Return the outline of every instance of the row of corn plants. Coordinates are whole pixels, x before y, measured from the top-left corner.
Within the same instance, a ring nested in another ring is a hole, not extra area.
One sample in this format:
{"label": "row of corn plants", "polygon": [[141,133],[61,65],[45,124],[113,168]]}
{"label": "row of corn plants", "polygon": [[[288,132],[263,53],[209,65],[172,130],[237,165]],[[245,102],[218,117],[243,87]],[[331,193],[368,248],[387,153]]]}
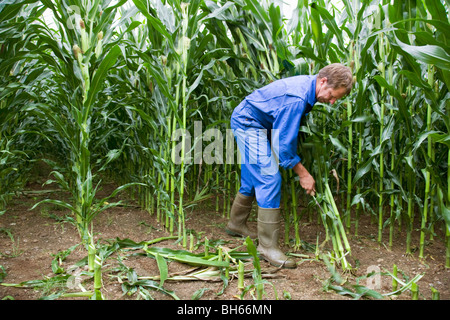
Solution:
{"label": "row of corn plants", "polygon": [[[354,233],[358,234],[359,219],[362,212],[368,213],[378,224],[378,242],[382,243],[384,230],[389,229],[389,247],[393,244],[395,228],[405,226],[407,234],[406,252],[411,255],[411,234],[415,227],[420,230],[419,255],[423,259],[427,236],[432,241],[438,228],[442,228],[441,236],[448,246],[449,219],[448,212],[448,173],[448,113],[449,103],[448,85],[449,59],[446,34],[448,27],[448,9],[441,1],[405,2],[371,1],[343,1],[343,9],[339,11],[325,2],[318,1],[310,5],[300,1],[297,7],[300,17],[311,20],[311,24],[302,23],[303,31],[311,27],[312,40],[298,48],[315,66],[316,70],[323,65],[323,61],[342,62],[353,68],[355,75],[355,86],[351,95],[335,107],[321,109],[325,116],[313,116],[303,130],[308,135],[303,148],[308,149],[309,144],[316,145],[314,136],[328,137],[328,141],[323,141],[329,148],[323,148],[325,159],[330,159],[330,165],[326,170],[336,170],[342,185],[346,182],[346,188],[335,189],[336,199],[340,199],[342,217],[348,233],[354,223]],[[447,249],[447,267],[450,266]],[[318,164],[314,169],[321,171]],[[315,27],[325,25],[326,29]]]}
{"label": "row of corn plants", "polygon": [[[4,19],[3,35],[9,39],[4,45],[6,54],[12,55],[11,59],[3,59],[2,66],[6,72],[10,68],[17,69],[17,64],[22,64],[15,75],[10,71],[10,83],[18,83],[15,91],[7,92],[11,99],[19,99],[24,101],[17,111],[35,120],[36,136],[42,135],[48,147],[56,149],[57,153],[52,154],[41,152],[42,157],[52,164],[52,178],[46,183],[57,183],[71,194],[71,202],[52,199],[48,199],[36,204],[48,202],[69,209],[75,216],[80,237],[88,252],[89,270],[95,274],[95,285],[94,298],[99,299],[101,261],[97,255],[93,237],[93,220],[97,214],[114,205],[107,202],[111,196],[99,200],[95,197],[99,185],[96,186],[94,169],[99,173],[115,155],[114,151],[102,156],[92,157],[96,150],[92,146],[93,142],[104,144],[109,135],[104,134],[94,139],[96,129],[105,124],[105,119],[97,116],[103,112],[108,112],[111,101],[105,98],[109,95],[104,90],[105,79],[110,68],[115,64],[120,53],[120,48],[112,38],[113,32],[112,25],[114,21],[117,6],[110,6],[111,1],[75,1],[68,3],[45,1],[23,1],[8,5],[2,11]],[[43,20],[43,12],[51,12],[53,16],[54,28],[49,27]],[[37,74],[33,78],[22,78],[30,72]],[[112,196],[128,185],[124,185],[117,189]],[[35,78],[40,73],[44,72],[44,76]],[[99,168],[94,168],[93,158]],[[46,159],[50,155],[56,159]],[[103,91],[103,98],[98,92]],[[30,14],[23,15],[24,10]],[[37,94],[29,95],[36,90]]]}
{"label": "row of corn plants", "polygon": [[115,204],[108,204],[109,198],[96,199],[96,192],[101,186],[100,178],[108,176],[120,186],[119,191],[132,184],[129,195],[137,200],[187,246],[189,238],[185,224],[193,207],[206,200],[225,216],[239,184],[239,166],[237,154],[219,154],[234,142],[226,132],[233,109],[249,92],[276,79],[297,74],[313,74],[328,63],[341,62],[353,68],[356,84],[350,96],[333,106],[317,105],[301,128],[300,152],[318,181],[319,193],[316,199],[305,198],[291,172],[283,172],[286,243],[290,243],[290,230],[295,231],[294,247],[302,246],[299,220],[306,215],[298,206],[303,205],[323,223],[337,261],[347,268],[346,256],[351,252],[346,242],[346,233],[358,234],[360,218],[366,215],[378,225],[378,242],[383,243],[385,230],[389,230],[389,246],[393,244],[396,230],[405,227],[407,234],[406,253],[412,253],[412,234],[416,227],[420,233],[419,256],[424,257],[427,240],[439,235],[447,244],[447,268],[450,264],[449,167],[448,130],[449,92],[448,9],[442,1],[340,1],[340,7],[326,1],[298,1],[289,20],[285,20],[278,2],[245,0],[221,1],[134,0],[130,1],[89,0],[56,1],[23,0],[2,6],[0,25],[2,33],[0,70],[2,75],[1,187],[3,210],[10,195],[26,182],[25,170],[42,159],[53,167],[51,179],[72,193],[72,202],[48,201],[69,208],[77,218],[80,234],[94,261],[93,220],[95,215]]}

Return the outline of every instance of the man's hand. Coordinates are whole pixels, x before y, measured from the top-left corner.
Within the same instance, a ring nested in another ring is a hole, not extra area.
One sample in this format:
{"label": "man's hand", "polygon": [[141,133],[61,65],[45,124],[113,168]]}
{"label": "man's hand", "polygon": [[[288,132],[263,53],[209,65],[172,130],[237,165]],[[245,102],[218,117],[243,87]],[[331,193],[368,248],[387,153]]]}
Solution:
{"label": "man's hand", "polygon": [[315,181],[314,179],[309,173],[303,165],[299,162],[298,164],[293,167],[294,172],[299,176],[300,183],[301,185],[305,190],[308,195],[314,196],[315,194]]}

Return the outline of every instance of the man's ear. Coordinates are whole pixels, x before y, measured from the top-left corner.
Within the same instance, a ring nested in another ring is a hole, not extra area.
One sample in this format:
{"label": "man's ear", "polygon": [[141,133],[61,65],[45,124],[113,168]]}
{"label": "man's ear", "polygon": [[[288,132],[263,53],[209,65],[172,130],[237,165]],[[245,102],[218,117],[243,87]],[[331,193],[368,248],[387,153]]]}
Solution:
{"label": "man's ear", "polygon": [[318,90],[320,90],[325,87],[326,87],[327,83],[327,78],[325,77],[318,79],[317,85],[316,86]]}
{"label": "man's ear", "polygon": [[320,79],[321,86],[322,85],[326,85],[328,80],[326,77],[324,77]]}

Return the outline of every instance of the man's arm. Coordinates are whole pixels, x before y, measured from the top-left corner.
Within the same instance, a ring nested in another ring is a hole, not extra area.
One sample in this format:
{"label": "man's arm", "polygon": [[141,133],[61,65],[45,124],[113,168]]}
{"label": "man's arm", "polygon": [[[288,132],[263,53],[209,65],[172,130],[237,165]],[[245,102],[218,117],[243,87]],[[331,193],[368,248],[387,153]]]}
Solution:
{"label": "man's arm", "polygon": [[315,194],[315,182],[314,178],[310,175],[306,168],[299,162],[293,167],[294,172],[299,176],[301,186],[306,190],[307,194],[314,196]]}

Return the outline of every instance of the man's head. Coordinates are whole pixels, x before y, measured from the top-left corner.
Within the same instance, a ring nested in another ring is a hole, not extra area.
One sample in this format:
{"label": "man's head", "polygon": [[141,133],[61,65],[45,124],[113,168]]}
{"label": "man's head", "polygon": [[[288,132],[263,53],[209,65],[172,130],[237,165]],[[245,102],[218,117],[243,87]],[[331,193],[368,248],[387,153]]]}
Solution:
{"label": "man's head", "polygon": [[350,68],[338,63],[334,63],[327,66],[321,69],[318,74],[316,84],[316,97],[317,101],[324,103],[328,103],[333,104],[337,100],[349,94],[352,88],[353,82],[353,76]]}

